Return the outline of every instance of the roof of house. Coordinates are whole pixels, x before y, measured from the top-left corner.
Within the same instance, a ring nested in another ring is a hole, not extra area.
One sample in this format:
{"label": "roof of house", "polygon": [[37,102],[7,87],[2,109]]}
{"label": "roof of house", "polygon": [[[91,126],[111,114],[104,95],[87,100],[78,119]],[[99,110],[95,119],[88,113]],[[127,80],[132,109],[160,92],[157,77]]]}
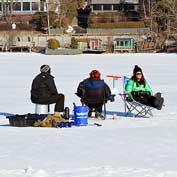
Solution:
{"label": "roof of house", "polygon": [[115,38],[114,41],[120,41],[124,40],[124,41],[128,40],[133,39],[132,37],[128,38],[129,37],[125,38]]}
{"label": "roof of house", "polygon": [[[123,1],[120,0],[91,0],[91,4],[119,4]],[[138,4],[139,2],[139,0],[124,0],[124,3]]]}

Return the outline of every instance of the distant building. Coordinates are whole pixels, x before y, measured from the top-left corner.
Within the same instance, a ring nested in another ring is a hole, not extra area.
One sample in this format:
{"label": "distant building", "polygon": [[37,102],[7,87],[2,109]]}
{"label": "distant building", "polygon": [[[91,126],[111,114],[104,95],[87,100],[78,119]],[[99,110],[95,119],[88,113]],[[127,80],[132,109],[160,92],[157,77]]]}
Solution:
{"label": "distant building", "polygon": [[118,38],[114,39],[113,43],[114,47],[114,51],[122,52],[127,51],[125,52],[129,51],[127,52],[133,51],[135,46],[135,42],[133,38],[128,38],[129,37],[125,38]]}
{"label": "distant building", "polygon": [[17,0],[10,2],[5,0],[0,2],[0,14],[32,14],[39,11],[45,11],[43,12],[47,11],[48,0]]}
{"label": "distant building", "polygon": [[139,7],[139,0],[91,0],[87,1],[89,2],[92,12],[109,12],[126,11],[138,11]]}

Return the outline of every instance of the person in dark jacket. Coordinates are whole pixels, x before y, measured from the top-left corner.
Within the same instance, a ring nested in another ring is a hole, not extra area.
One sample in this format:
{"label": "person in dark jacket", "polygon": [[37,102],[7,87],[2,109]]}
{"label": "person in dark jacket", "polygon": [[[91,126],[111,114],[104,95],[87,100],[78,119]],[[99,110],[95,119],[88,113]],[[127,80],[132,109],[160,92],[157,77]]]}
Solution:
{"label": "person in dark jacket", "polygon": [[161,93],[159,92],[154,95],[153,96],[153,92],[147,81],[145,79],[142,70],[139,66],[135,65],[133,72],[133,76],[128,81],[125,87],[125,89],[129,96],[130,101],[131,100],[131,96],[137,101],[141,103],[146,105],[151,106],[159,110],[161,110],[164,100],[164,99],[165,98],[161,97]]}
{"label": "person in dark jacket", "polygon": [[90,77],[86,79],[79,83],[79,86],[78,86],[76,95],[80,97],[81,98],[81,102],[88,106],[89,107],[89,111],[88,115],[90,118],[93,110],[94,108],[95,110],[95,117],[99,117],[103,118],[102,111],[103,103],[110,99],[111,95],[111,92],[109,87],[100,77],[101,75],[99,71],[97,70],[92,70],[90,73]]}
{"label": "person in dark jacket", "polygon": [[58,117],[62,116],[59,114],[64,111],[64,99],[65,99],[64,95],[60,93],[60,95],[58,92],[54,81],[54,77],[49,73],[51,73],[51,69],[49,65],[43,65],[40,67],[40,71],[41,73],[37,75],[34,79],[32,83],[31,94],[31,100],[33,103],[42,104],[51,104],[56,103],[55,105],[54,112],[54,116]]}

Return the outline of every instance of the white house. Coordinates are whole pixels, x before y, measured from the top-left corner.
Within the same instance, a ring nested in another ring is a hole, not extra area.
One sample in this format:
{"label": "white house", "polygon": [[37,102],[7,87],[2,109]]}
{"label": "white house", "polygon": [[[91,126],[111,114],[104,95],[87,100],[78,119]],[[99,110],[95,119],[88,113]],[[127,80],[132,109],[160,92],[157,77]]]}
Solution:
{"label": "white house", "polygon": [[89,3],[91,7],[93,13],[94,12],[101,12],[105,11],[107,12],[120,11],[129,10],[138,11],[139,5],[139,0],[89,0]]}
{"label": "white house", "polygon": [[11,1],[7,0],[1,0],[0,5],[0,14],[32,14],[38,11],[47,11],[48,4],[48,0],[15,0]]}

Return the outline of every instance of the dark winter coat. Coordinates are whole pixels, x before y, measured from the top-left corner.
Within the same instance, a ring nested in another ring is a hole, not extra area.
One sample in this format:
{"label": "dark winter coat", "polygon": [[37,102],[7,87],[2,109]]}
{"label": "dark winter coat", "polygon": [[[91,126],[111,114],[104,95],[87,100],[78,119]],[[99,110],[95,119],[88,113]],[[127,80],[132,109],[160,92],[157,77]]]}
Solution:
{"label": "dark winter coat", "polygon": [[32,83],[31,94],[31,101],[34,103],[38,103],[42,102],[43,98],[44,99],[50,98],[52,95],[56,95],[58,94],[54,80],[54,77],[48,73],[41,73],[35,77]]}
{"label": "dark winter coat", "polygon": [[[105,101],[108,100],[111,95],[111,92],[109,87],[104,81],[104,80],[97,79],[91,78],[87,79],[86,79],[80,83],[77,89],[77,93],[76,93],[79,97],[83,98],[87,96],[90,99],[98,99],[103,100],[104,99]],[[87,90],[92,90],[91,92],[87,92]],[[87,93],[90,95],[85,95],[83,94]],[[96,100],[98,101],[100,100]]]}

